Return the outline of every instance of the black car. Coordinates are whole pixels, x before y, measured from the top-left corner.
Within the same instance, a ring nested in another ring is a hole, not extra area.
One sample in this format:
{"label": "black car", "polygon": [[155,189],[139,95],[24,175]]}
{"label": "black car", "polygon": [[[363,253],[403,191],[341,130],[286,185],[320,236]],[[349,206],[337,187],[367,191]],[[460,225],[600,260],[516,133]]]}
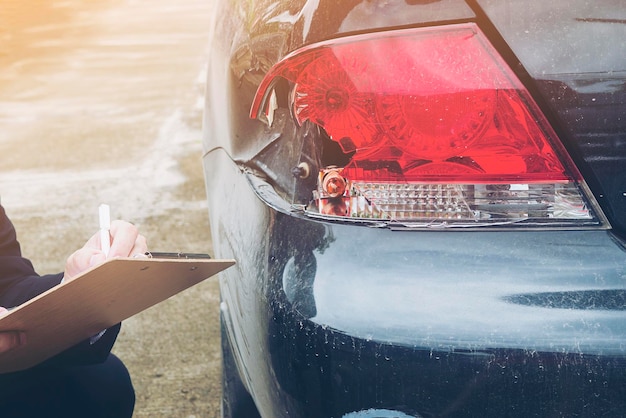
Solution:
{"label": "black car", "polygon": [[223,371],[223,417],[247,417],[622,417],[626,415],[626,7],[624,0],[244,0],[218,0],[212,25],[204,126],[204,167],[215,256],[236,259],[238,264],[221,274]]}

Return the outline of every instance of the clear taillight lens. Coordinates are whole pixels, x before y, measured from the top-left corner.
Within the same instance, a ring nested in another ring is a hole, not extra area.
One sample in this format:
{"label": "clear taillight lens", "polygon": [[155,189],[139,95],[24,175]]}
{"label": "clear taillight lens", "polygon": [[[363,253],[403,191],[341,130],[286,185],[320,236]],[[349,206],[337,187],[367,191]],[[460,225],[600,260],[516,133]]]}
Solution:
{"label": "clear taillight lens", "polygon": [[322,167],[317,189],[312,191],[315,204],[308,208],[322,215],[367,219],[375,218],[411,222],[506,223],[522,221],[529,222],[588,225],[599,224],[596,206],[586,194],[583,180],[540,110],[522,84],[474,23],[432,28],[421,28],[348,37],[309,46],[288,56],[272,68],[260,86],[250,114],[271,123],[276,105],[274,85],[281,78],[291,82],[290,106],[293,115],[299,125],[308,121],[318,125],[351,158],[343,167]]}

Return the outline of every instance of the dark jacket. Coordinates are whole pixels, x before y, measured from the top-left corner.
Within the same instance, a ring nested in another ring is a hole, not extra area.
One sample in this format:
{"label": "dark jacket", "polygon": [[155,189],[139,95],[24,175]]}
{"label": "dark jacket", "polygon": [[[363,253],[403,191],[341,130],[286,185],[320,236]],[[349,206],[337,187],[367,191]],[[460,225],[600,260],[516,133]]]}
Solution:
{"label": "dark jacket", "polygon": [[[17,306],[62,282],[63,273],[39,276],[34,270],[32,263],[21,255],[20,246],[16,238],[15,229],[6,214],[4,209],[0,204],[0,306],[8,308]],[[38,366],[78,365],[96,363],[104,361],[107,357],[119,331],[119,324],[107,330],[96,343],[92,344],[87,340],[64,352]]]}

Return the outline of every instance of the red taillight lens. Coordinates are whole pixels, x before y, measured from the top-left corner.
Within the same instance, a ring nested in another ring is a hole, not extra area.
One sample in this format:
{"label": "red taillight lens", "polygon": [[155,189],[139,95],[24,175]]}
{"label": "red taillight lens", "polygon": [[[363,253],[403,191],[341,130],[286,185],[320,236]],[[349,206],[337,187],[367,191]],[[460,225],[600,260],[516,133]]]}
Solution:
{"label": "red taillight lens", "polygon": [[[265,104],[273,94],[273,83],[280,77],[292,83],[291,111],[299,124],[309,121],[318,125],[347,153],[353,152],[350,163],[335,169],[332,183],[324,184],[330,169],[323,168],[315,195],[320,213],[330,206],[341,206],[328,214],[363,218],[371,217],[404,220],[493,220],[564,219],[584,222],[596,219],[581,191],[582,179],[539,109],[525,88],[473,23],[433,28],[422,28],[349,37],[309,46],[289,56],[272,68],[262,83],[252,108],[251,117],[258,117],[262,105],[269,121],[274,108]],[[337,197],[337,183],[345,183],[345,192]]]}

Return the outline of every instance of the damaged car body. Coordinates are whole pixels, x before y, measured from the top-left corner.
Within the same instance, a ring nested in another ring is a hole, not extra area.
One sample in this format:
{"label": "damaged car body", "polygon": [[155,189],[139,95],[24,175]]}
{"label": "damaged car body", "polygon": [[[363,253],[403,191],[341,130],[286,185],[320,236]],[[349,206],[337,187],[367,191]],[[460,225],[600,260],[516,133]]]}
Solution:
{"label": "damaged car body", "polygon": [[626,410],[626,49],[626,5],[617,0],[595,2],[463,0],[235,1],[217,0],[210,44],[204,124],[204,168],[215,256],[236,259],[237,264],[220,275],[223,370],[223,417],[442,417],[619,416]]}

